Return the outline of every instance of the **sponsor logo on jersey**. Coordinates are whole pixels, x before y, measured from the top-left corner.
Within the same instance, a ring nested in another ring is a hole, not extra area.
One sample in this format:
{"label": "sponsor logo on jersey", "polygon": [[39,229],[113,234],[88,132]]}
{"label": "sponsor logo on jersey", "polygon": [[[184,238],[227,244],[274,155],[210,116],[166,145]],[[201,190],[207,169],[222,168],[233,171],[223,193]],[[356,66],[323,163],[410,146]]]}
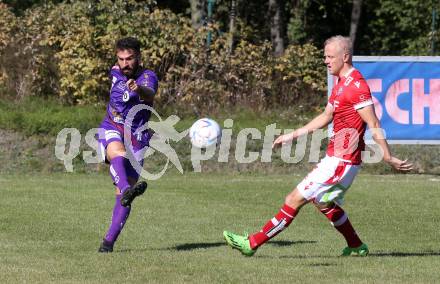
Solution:
{"label": "sponsor logo on jersey", "polygon": [[114,118],[113,116],[113,121],[117,123],[122,124],[124,123],[124,119],[123,118],[119,116],[115,116]]}
{"label": "sponsor logo on jersey", "polygon": [[353,77],[349,76],[349,78],[348,76],[344,83],[344,86],[348,86],[353,80]]}

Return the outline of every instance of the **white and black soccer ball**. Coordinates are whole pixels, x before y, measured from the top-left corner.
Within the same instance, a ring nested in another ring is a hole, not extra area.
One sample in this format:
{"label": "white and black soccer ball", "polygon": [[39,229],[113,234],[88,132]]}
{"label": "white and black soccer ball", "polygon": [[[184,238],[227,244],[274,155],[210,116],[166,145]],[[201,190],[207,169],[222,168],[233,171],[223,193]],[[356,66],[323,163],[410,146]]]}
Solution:
{"label": "white and black soccer ball", "polygon": [[217,122],[209,118],[203,118],[196,121],[190,128],[189,135],[192,145],[199,148],[206,148],[213,145],[219,143],[221,136],[221,128]]}

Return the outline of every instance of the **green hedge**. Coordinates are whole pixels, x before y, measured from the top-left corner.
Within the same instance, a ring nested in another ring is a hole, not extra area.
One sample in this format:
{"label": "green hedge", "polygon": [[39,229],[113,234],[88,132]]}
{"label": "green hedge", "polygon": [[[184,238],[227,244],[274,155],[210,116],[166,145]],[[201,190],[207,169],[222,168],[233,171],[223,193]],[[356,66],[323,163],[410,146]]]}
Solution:
{"label": "green hedge", "polygon": [[98,127],[105,114],[105,105],[90,105],[78,107],[62,105],[53,100],[37,98],[27,98],[19,103],[4,100],[0,100],[0,128],[20,132],[27,136],[38,135],[47,135],[51,137],[55,137],[61,129],[73,127],[78,129],[81,133],[85,134],[90,128]]}
{"label": "green hedge", "polygon": [[[124,36],[137,36],[144,46],[142,54],[145,65],[158,73],[161,81],[157,100],[160,105],[197,112],[210,111],[237,104],[246,105],[261,109],[276,105],[290,105],[298,102],[316,105],[316,98],[325,91],[325,71],[321,51],[312,45],[294,46],[287,47],[285,55],[279,58],[273,57],[269,42],[257,45],[244,41],[239,42],[232,55],[227,47],[227,35],[222,35],[215,25],[195,31],[187,18],[173,14],[170,10],[156,9],[151,1],[117,0],[83,1],[41,5],[27,10],[22,17],[15,16],[5,4],[0,4],[0,90],[2,94],[20,98],[33,95],[58,98],[70,104],[87,104],[106,100],[110,83],[107,76],[109,68],[115,63],[114,43],[117,38]],[[209,30],[213,35],[212,45],[206,49],[206,37]]]}

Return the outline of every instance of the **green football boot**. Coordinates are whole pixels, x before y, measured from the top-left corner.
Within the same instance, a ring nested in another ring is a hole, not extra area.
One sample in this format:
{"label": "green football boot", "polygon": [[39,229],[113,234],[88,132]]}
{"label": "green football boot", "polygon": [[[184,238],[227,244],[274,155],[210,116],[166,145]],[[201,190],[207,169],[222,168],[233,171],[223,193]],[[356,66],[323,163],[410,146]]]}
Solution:
{"label": "green football boot", "polygon": [[248,235],[243,236],[232,233],[232,232],[225,231],[224,230],[223,235],[228,244],[233,248],[239,250],[243,255],[248,256],[252,256],[256,251],[256,249],[252,249],[250,245],[250,242],[248,238]]}
{"label": "green football boot", "polygon": [[347,247],[343,249],[341,257],[342,256],[346,256],[355,255],[363,257],[367,256],[369,253],[369,249],[367,245],[368,244],[363,243],[362,245],[356,248]]}

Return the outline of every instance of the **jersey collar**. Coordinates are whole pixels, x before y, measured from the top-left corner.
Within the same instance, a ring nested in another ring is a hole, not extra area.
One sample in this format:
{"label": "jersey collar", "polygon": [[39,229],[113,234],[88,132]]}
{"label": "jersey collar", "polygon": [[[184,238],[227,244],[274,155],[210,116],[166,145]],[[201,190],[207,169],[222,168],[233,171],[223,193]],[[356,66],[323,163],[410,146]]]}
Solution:
{"label": "jersey collar", "polygon": [[347,78],[355,69],[354,67],[351,67],[346,73],[342,75],[343,78]]}

